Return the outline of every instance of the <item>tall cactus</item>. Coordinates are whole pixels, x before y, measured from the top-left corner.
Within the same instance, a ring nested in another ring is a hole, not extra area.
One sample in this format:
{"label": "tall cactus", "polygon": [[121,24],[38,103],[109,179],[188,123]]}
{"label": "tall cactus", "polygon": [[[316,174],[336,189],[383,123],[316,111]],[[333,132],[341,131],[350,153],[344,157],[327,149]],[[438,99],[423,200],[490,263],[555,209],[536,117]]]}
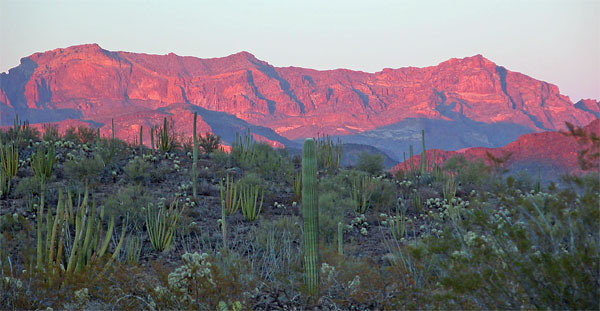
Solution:
{"label": "tall cactus", "polygon": [[427,165],[426,155],[425,138],[425,134],[423,129],[422,131],[422,151],[421,155],[420,172],[421,176],[422,176],[426,173]]}
{"label": "tall cactus", "polygon": [[143,126],[141,125],[140,124],[139,141],[140,155],[143,154]]}
{"label": "tall cactus", "polygon": [[316,173],[317,169],[316,150],[314,139],[306,139],[303,146],[302,169],[302,212],[304,227],[304,281],[308,291],[312,294],[317,294],[319,290],[319,267],[318,240],[318,206],[317,183]]}
{"label": "tall cactus", "polygon": [[196,129],[197,131],[197,112],[194,112],[193,127],[193,163],[192,170],[193,192],[193,197],[196,198],[197,196],[197,173],[198,151],[198,143]]}
{"label": "tall cactus", "polygon": [[153,152],[155,147],[154,138],[154,133],[155,127],[153,126],[151,126],[150,131],[151,147],[151,148]]}

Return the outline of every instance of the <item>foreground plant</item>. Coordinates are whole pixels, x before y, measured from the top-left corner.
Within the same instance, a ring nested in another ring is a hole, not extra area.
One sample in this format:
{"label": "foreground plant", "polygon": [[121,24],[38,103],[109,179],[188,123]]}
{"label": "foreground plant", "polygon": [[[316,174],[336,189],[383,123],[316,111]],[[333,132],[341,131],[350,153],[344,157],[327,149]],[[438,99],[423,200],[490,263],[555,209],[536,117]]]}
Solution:
{"label": "foreground plant", "polygon": [[184,210],[185,206],[180,209],[177,206],[177,199],[172,201],[168,209],[164,204],[155,211],[149,206],[147,210],[146,221],[146,227],[149,239],[154,250],[161,251],[163,252],[168,250],[172,244],[173,238],[177,229],[178,221]]}
{"label": "foreground plant", "polygon": [[224,209],[227,216],[232,215],[239,209],[240,203],[240,198],[241,190],[238,184],[234,181],[233,177],[227,176],[225,180],[225,185],[221,179],[220,183],[220,195],[221,201],[224,206]]}
{"label": "foreground plant", "polygon": [[352,200],[356,213],[360,214],[364,214],[368,210],[370,203],[371,197],[373,193],[374,188],[373,179],[369,176],[358,176],[352,180],[352,186],[351,190]]}
{"label": "foreground plant", "polygon": [[318,220],[318,206],[317,183],[316,177],[317,167],[316,148],[314,140],[306,139],[303,146],[302,169],[302,215],[304,223],[304,283],[310,293],[314,295],[318,294],[319,290],[319,270],[320,266],[318,248],[319,231]]}
{"label": "foreground plant", "polygon": [[8,178],[14,178],[17,174],[19,161],[19,150],[14,144],[10,144],[6,143],[7,144],[0,144],[0,162],[2,166],[2,169]]}
{"label": "foreground plant", "polygon": [[[104,216],[104,206],[100,210],[100,215],[96,215],[96,205],[88,206],[88,196],[87,188],[83,200],[79,199],[78,205],[74,206],[70,192],[64,199],[62,190],[59,190],[59,198],[55,215],[52,215],[50,208],[45,215],[41,205],[38,210],[37,262],[37,271],[44,271],[50,285],[56,280],[61,281],[66,276],[81,272],[88,267],[98,262],[106,253],[113,234],[115,223],[114,215],[110,220],[107,229],[103,230]],[[99,278],[104,271],[109,268],[118,255],[123,244],[126,226],[123,226],[120,238],[114,252],[104,266],[103,270],[95,278]],[[71,240],[70,223],[71,219],[75,224],[75,235],[70,244],[70,253],[67,260],[66,248],[67,241]],[[43,224],[45,218],[45,227]],[[66,267],[62,264],[66,263]]]}
{"label": "foreground plant", "polygon": [[260,203],[258,203],[259,191],[259,187],[252,185],[247,185],[242,187],[240,191],[240,198],[239,198],[241,210],[244,217],[247,221],[255,221],[258,217],[260,213],[263,204],[264,194],[264,190],[260,191],[261,194]]}

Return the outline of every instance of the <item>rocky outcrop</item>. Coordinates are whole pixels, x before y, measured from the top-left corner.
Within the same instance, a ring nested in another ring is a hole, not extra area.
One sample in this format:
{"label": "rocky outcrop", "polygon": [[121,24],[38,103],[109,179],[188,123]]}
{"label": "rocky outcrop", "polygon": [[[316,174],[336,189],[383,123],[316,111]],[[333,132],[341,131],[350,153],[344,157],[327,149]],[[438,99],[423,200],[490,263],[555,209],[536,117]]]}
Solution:
{"label": "rocky outcrop", "polygon": [[[502,164],[507,168],[515,170],[528,170],[532,173],[536,173],[538,168],[545,171],[546,175],[556,177],[563,173],[577,173],[582,171],[578,161],[578,152],[590,147],[589,143],[584,143],[567,134],[567,130],[558,132],[546,132],[526,134],[520,136],[517,140],[499,148],[469,148],[456,151],[435,150],[435,161],[437,165],[441,165],[450,158],[457,155],[463,155],[469,160],[480,159],[489,165],[493,164],[489,156],[490,155],[498,159],[506,158],[506,162]],[[600,119],[596,119],[582,129],[586,132],[600,136]],[[395,166],[392,171],[410,169],[411,158]],[[426,157],[428,165],[432,165],[434,160],[434,150],[427,150]],[[412,157],[412,162],[415,167],[420,167],[420,154]]]}
{"label": "rocky outcrop", "polygon": [[[118,137],[129,138],[135,131],[135,126],[157,124],[164,115],[175,118],[184,132],[190,132],[192,119],[185,111],[200,109],[225,113],[254,126],[269,128],[281,137],[274,140],[307,138],[318,134],[349,135],[374,130],[412,118],[459,121],[464,120],[485,123],[509,123],[524,127],[532,132],[563,129],[565,120],[577,125],[588,124],[598,114],[598,105],[585,102],[575,105],[553,85],[501,67],[479,55],[460,59],[451,59],[436,66],[420,68],[385,69],[374,74],[343,69],[324,71],[293,67],[274,67],[245,51],[222,58],[204,59],[174,55],[153,55],[106,51],[94,43],[34,54],[21,60],[21,65],[0,76],[0,123],[9,125],[16,113],[34,123],[77,119],[96,122],[106,130],[112,117],[118,124]],[[201,122],[201,131],[212,130],[210,119]],[[169,107],[187,107],[173,110]]]}

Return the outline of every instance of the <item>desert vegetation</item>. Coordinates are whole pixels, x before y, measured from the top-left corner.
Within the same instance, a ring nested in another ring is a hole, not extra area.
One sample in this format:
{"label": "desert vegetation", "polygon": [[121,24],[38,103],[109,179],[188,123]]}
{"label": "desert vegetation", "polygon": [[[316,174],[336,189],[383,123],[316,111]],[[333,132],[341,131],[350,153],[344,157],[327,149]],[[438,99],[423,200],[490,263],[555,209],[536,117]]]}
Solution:
{"label": "desert vegetation", "polygon": [[[341,144],[325,136],[305,141],[301,157],[254,140],[250,134],[239,134],[228,153],[221,150],[219,136],[194,134],[191,143],[185,142],[174,132],[173,121],[166,119],[151,130],[150,145],[144,145],[141,133],[138,142],[127,143],[85,127],[72,128],[63,133],[49,126],[41,133],[16,118],[14,126],[0,132],[0,305],[3,309],[186,310],[396,310],[433,309],[598,309],[600,293],[599,186],[597,171],[584,175],[562,177],[562,184],[545,184],[527,175],[508,175],[500,168],[457,157],[442,164],[426,161],[424,135],[420,165],[409,165],[394,174],[383,171],[382,157],[361,155],[355,167],[340,167]],[[582,166],[593,167],[597,157],[598,137],[586,138],[592,149],[581,156]],[[571,133],[586,136],[574,128]]]}

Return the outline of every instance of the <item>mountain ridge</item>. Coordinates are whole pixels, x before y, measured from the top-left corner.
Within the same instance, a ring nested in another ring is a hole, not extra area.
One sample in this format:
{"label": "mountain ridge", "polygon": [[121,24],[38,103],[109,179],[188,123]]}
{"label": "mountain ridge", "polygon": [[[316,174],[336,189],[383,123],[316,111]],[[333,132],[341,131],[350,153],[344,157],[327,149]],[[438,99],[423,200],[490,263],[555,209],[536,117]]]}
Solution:
{"label": "mountain ridge", "polygon": [[[102,125],[101,131],[106,131],[109,119],[115,119],[118,128],[117,137],[129,139],[136,126],[148,128],[165,117],[176,117],[179,123],[177,130],[188,136],[191,131],[191,120],[177,117],[178,112],[198,108],[226,113],[252,126],[268,128],[275,132],[269,139],[276,141],[293,140],[325,134],[343,137],[365,133],[404,122],[412,118],[454,122],[461,124],[468,121],[490,124],[507,123],[530,132],[564,129],[565,120],[579,126],[589,123],[599,113],[597,101],[583,101],[573,104],[567,96],[561,95],[557,86],[504,68],[479,54],[470,57],[449,59],[434,66],[420,67],[385,68],[374,73],[346,69],[320,70],[292,66],[276,67],[246,51],[216,58],[200,58],[173,54],[159,55],[105,50],[97,44],[86,44],[36,53],[21,59],[21,64],[0,75],[0,124],[10,124],[15,114],[34,123],[74,119],[92,121]],[[467,147],[478,143],[471,134],[454,133]],[[201,119],[202,131],[212,131],[211,125]],[[491,130],[482,141],[494,141]],[[515,137],[509,135],[499,143]],[[230,125],[232,131],[240,128]]]}

